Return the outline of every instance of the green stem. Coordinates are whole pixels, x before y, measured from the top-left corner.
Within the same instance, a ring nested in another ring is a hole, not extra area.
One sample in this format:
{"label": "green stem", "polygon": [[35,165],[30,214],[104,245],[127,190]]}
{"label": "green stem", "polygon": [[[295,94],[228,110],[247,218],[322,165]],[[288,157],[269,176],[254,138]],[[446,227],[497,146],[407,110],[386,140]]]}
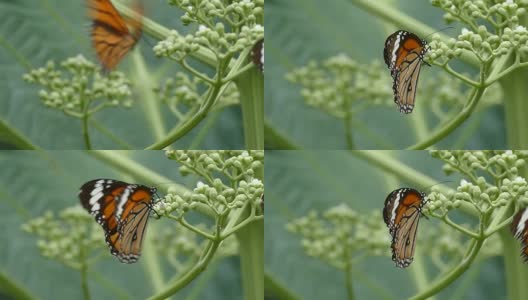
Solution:
{"label": "green stem", "polygon": [[238,230],[236,233],[239,245],[239,251],[241,266],[241,274],[243,291],[244,295],[243,299],[264,299],[264,220],[260,218],[260,220],[253,222]]}
{"label": "green stem", "polygon": [[153,90],[157,83],[157,82],[150,73],[138,48],[133,53],[133,57],[135,72],[133,73],[135,78],[134,82],[138,83],[136,87],[139,92],[142,106],[146,117],[150,125],[153,135],[157,141],[166,135],[166,130],[164,124],[159,101],[157,101],[156,96]]}
{"label": "green stem", "polygon": [[514,239],[507,227],[498,232],[502,242],[505,275],[506,289],[506,298],[512,300],[517,300],[528,299],[528,286],[526,283],[526,278],[528,278],[528,270],[520,255],[521,252],[518,241]]}
{"label": "green stem", "polygon": [[232,81],[241,76],[246,72],[250,70],[251,69],[255,68],[255,66],[253,63],[249,63],[239,69],[238,71],[227,76],[222,81],[228,83],[226,82]]}
{"label": "green stem", "polygon": [[528,78],[528,69],[518,69],[501,79],[500,82],[502,87],[505,116],[504,117],[506,125],[507,140],[508,144],[507,147],[513,149],[528,149],[528,136],[524,129],[528,128],[528,102],[526,98],[528,94],[528,86],[526,83],[526,78]]}
{"label": "green stem", "polygon": [[160,300],[165,299],[176,293],[178,291],[189,284],[193,280],[204,271],[216,252],[222,240],[216,240],[214,241],[210,241],[208,245],[206,246],[205,251],[202,256],[203,258],[188,272],[176,281],[168,286],[161,292],[147,299],[149,300]]}
{"label": "green stem", "polygon": [[81,110],[82,132],[85,144],[85,146],[87,150],[91,150],[92,149],[88,130],[88,123],[90,115],[89,110],[90,103],[89,103],[88,99],[87,99],[83,89],[80,96],[81,97],[80,102],[81,100]]}
{"label": "green stem", "polygon": [[82,129],[83,137],[85,144],[85,146],[87,150],[91,150],[92,148],[89,135],[88,128],[88,124],[89,116],[88,114],[84,114],[82,118]]}
{"label": "green stem", "polygon": [[83,299],[85,300],[89,300],[91,299],[89,290],[88,285],[88,266],[86,262],[86,256],[85,249],[83,245],[81,245],[79,255],[80,265],[79,272],[80,270],[81,280],[81,288],[83,295]]}
{"label": "green stem", "polygon": [[[264,299],[264,218],[253,221],[236,231],[236,235],[239,245],[239,253],[241,268],[241,274],[243,291],[244,295],[243,299]],[[239,219],[246,219],[251,216],[254,207],[253,206],[245,208],[245,214],[235,216]],[[255,170],[255,176],[261,180],[264,180],[264,167]]]}
{"label": "green stem", "polygon": [[240,100],[242,116],[245,144],[246,149],[251,150],[260,150],[264,149],[264,75],[256,68],[252,68],[243,75],[245,76],[240,76],[235,79],[240,95]]}
{"label": "green stem", "polygon": [[[412,267],[410,268],[411,276],[415,284],[417,291],[420,292],[425,291],[429,285],[429,281],[423,260],[423,254],[417,251],[415,254]],[[429,300],[434,300],[434,297],[430,297]]]}
{"label": "green stem", "polygon": [[190,224],[182,217],[180,218],[179,219],[173,216],[169,215],[168,217],[172,219],[176,220],[183,226],[191,231],[195,232],[197,234],[202,236],[207,239],[212,240],[216,239],[215,238],[214,236]]}
{"label": "green stem", "polygon": [[[143,260],[143,265],[152,285],[154,291],[158,292],[162,290],[164,286],[164,278],[159,254],[154,244],[152,234],[146,234],[142,252]],[[153,224],[151,223],[148,230],[151,232],[153,231],[157,231],[159,224]]]}
{"label": "green stem", "polygon": [[455,71],[451,68],[449,64],[446,63],[445,65],[437,65],[441,67],[448,73],[459,79],[469,85],[475,88],[477,88],[480,86],[479,82],[474,81]]}
{"label": "green stem", "polygon": [[470,230],[465,228],[461,225],[458,224],[454,222],[446,215],[442,218],[441,218],[444,222],[460,232],[472,238],[478,238],[479,236],[478,234]]}
{"label": "green stem", "polygon": [[352,116],[349,97],[348,99],[348,96],[343,103],[343,110],[345,114],[343,119],[345,135],[347,147],[348,150],[352,150],[355,149],[355,146],[352,133]]}
{"label": "green stem", "polygon": [[191,117],[176,127],[168,133],[168,135],[161,140],[151,145],[146,148],[148,150],[157,150],[162,149],[170,145],[178,140],[195,127],[204,119],[216,100],[224,91],[228,86],[227,84],[223,85],[219,83],[220,79],[217,79],[217,84],[211,86],[204,102],[195,114],[191,115]]}
{"label": "green stem", "polygon": [[345,267],[344,271],[345,275],[345,285],[346,287],[348,300],[353,300],[355,299],[355,295],[353,286],[352,269],[351,257],[349,251],[349,246],[345,246],[344,257],[345,263]]}
{"label": "green stem", "polygon": [[416,137],[416,140],[422,140],[426,139],[429,135],[429,131],[427,121],[426,122],[425,110],[417,109],[413,114],[413,115],[410,120],[411,120]]}
{"label": "green stem", "polygon": [[410,299],[414,300],[423,299],[428,299],[432,296],[436,294],[449,285],[462,275],[471,265],[478,253],[484,242],[484,239],[477,240],[472,240],[469,247],[469,254],[465,257],[462,260],[458,265],[441,278],[431,285],[428,286],[428,289],[410,298]]}
{"label": "green stem", "polygon": [[487,227],[484,234],[487,237],[502,229],[504,227],[510,225],[513,218],[512,214],[515,209],[515,203],[512,201],[505,206],[496,209],[493,217],[490,223]]}
{"label": "green stem", "polygon": [[486,88],[476,88],[469,101],[467,105],[452,119],[448,121],[438,130],[434,133],[429,136],[428,138],[413,145],[407,149],[412,150],[424,149],[438,142],[449,135],[453,131],[459,127],[473,112],[480,100]]}

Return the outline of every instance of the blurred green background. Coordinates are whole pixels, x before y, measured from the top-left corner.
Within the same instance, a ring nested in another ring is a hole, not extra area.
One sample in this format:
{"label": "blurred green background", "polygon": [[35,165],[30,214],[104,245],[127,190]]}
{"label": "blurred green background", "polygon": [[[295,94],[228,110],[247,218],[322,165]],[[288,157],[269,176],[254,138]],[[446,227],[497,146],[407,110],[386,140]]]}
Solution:
{"label": "blurred green background", "polygon": [[[266,48],[265,113],[269,125],[299,147],[309,149],[347,149],[342,121],[314,108],[306,106],[300,94],[300,86],[286,81],[284,77],[286,73],[305,65],[311,60],[322,61],[330,57],[343,53],[360,63],[367,64],[377,59],[384,65],[382,56],[385,39],[398,28],[354,5],[352,0],[293,0],[289,1],[267,0],[265,8]],[[506,149],[504,121],[504,112],[502,106],[494,106],[488,109],[475,113],[459,128],[436,146],[440,149],[449,149],[465,131],[468,136],[464,149]],[[417,114],[403,115],[398,112],[395,105],[391,107],[370,107],[354,118],[385,143],[397,149],[412,145],[416,142],[412,123]],[[389,5],[437,30],[441,30],[447,27],[442,18],[443,11],[431,6],[429,1],[400,0],[402,1],[374,1],[378,3],[387,3],[387,10],[391,9]],[[355,145],[359,149],[384,149],[362,129],[353,128]],[[421,73],[420,84],[444,71],[437,67],[424,66]],[[461,30],[454,23],[455,28],[444,31],[447,36],[455,37]],[[456,64],[455,70],[475,73],[473,69]],[[414,110],[426,109],[420,106],[420,98]],[[431,118],[427,120],[431,127],[437,123]]]}
{"label": "blurred green background", "polygon": [[[87,152],[81,151],[0,151],[0,162],[2,169],[0,176],[0,215],[2,229],[0,235],[0,271],[11,280],[21,286],[39,299],[82,299],[79,273],[55,261],[42,257],[37,248],[35,237],[21,230],[21,225],[30,219],[41,216],[48,210],[56,213],[65,208],[79,204],[78,191],[81,185],[86,181],[97,178],[111,178],[128,182],[157,186],[159,196],[164,196],[159,187],[166,187],[167,182],[148,182],[138,181],[108,165]],[[143,299],[154,294],[152,279],[145,262],[145,253],[136,264],[123,264],[110,254],[108,249],[108,255],[96,263],[89,274],[89,288],[93,299]],[[230,257],[224,259],[214,260],[200,276],[177,295],[177,299],[242,299],[240,268],[238,257]],[[182,177],[178,172],[179,165],[174,161],[168,161],[163,151],[123,151],[118,153],[177,183],[193,188],[196,184],[197,178],[193,176]],[[166,226],[174,226],[174,222],[164,218],[160,220],[151,218],[148,225],[147,234],[151,236]],[[174,275],[174,271],[164,259],[159,259],[166,281]],[[0,282],[0,299],[15,299],[5,295]]]}
{"label": "blurred green background", "polygon": [[[80,121],[66,116],[61,112],[45,108],[38,96],[39,86],[30,84],[22,80],[22,76],[32,68],[42,67],[49,60],[60,62],[68,58],[81,54],[95,62],[95,54],[90,44],[90,22],[87,16],[87,2],[83,0],[70,1],[56,0],[1,0],[0,5],[0,65],[2,69],[0,73],[0,148],[10,148],[14,146],[3,135],[4,126],[12,127],[39,147],[49,149],[84,149]],[[241,114],[238,106],[230,106],[219,112],[213,112],[197,127],[175,144],[179,148],[188,148],[192,144],[194,149],[243,149]],[[133,109],[124,109],[108,108],[96,114],[94,120],[118,137],[131,145],[132,149],[142,149],[155,141],[141,102],[144,101],[132,86],[134,102]],[[155,58],[151,48],[158,41],[145,34],[133,51],[139,51],[145,62],[153,81],[160,84],[180,70],[176,64],[166,59]],[[143,1],[145,6],[145,16],[168,28],[184,33],[195,30],[194,26],[184,27],[180,21],[181,12],[176,8],[168,5],[166,0]],[[97,149],[124,149],[100,131],[92,127],[90,129],[93,147]],[[134,53],[130,53],[116,69],[133,76],[134,64]],[[175,118],[164,105],[160,104],[163,112],[165,127],[170,130],[175,124]],[[132,82],[139,87],[142,82]],[[147,99],[152,102],[158,99]]]}
{"label": "blurred green background", "polygon": [[[412,182],[403,182],[361,158],[346,151],[266,151],[266,164],[265,181],[267,185],[266,198],[265,247],[265,271],[275,280],[302,299],[310,300],[323,299],[347,299],[346,289],[344,283],[344,273],[322,262],[305,254],[300,243],[300,238],[285,229],[285,224],[307,215],[312,209],[321,212],[343,203],[359,213],[367,213],[373,210],[379,210],[381,214],[386,196],[394,189],[409,186],[427,192],[429,187],[417,186]],[[352,267],[353,284],[357,299],[405,299],[417,293],[412,279],[413,265],[406,269],[397,268],[391,259],[389,246],[390,236],[387,228],[387,256],[368,257]],[[449,287],[438,295],[435,299],[505,299],[505,279],[502,259],[495,257],[473,265]],[[448,180],[453,182],[444,184],[451,187],[458,185],[458,177],[443,175],[441,161],[431,158],[427,151],[375,151],[387,154],[406,165],[432,178],[438,183]],[[428,219],[422,218],[418,230],[418,236],[429,226],[439,226],[439,220],[432,218]],[[424,257],[430,279],[438,275],[431,266],[429,258]],[[384,224],[381,216],[379,222]],[[456,293],[459,298],[453,298]]]}

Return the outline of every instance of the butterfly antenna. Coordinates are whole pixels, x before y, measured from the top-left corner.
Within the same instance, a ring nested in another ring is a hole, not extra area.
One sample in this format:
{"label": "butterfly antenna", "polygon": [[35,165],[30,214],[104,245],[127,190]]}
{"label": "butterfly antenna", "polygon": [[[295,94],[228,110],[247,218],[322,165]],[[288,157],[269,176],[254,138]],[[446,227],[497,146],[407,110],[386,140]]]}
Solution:
{"label": "butterfly antenna", "polygon": [[425,39],[430,36],[436,33],[442,32],[447,30],[450,29],[454,29],[454,27],[453,26],[450,26],[446,27],[437,31],[431,33],[426,36],[425,36],[424,40]]}

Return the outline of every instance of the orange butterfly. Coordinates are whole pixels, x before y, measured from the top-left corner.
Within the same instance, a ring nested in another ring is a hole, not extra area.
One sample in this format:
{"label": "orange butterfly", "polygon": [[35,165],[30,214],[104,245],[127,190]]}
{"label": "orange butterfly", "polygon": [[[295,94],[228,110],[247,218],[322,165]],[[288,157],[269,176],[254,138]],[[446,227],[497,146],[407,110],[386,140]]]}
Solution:
{"label": "orange butterfly", "polygon": [[85,183],[80,189],[79,194],[80,201],[82,205],[88,212],[94,216],[96,221],[102,226],[105,232],[105,239],[111,251],[111,254],[117,256],[120,261],[124,263],[135,263],[140,257],[142,244],[150,212],[152,211],[153,199],[153,195],[157,193],[155,188],[136,184],[131,184],[120,181],[108,179],[96,179]]}
{"label": "orange butterfly", "polygon": [[[93,47],[95,48],[97,56],[102,65],[105,72],[112,70],[135,45],[141,37],[142,31],[142,20],[129,19],[125,20],[118,12],[110,0],[89,0],[89,16],[93,21],[91,34]],[[139,15],[143,11],[138,5],[135,10]]]}

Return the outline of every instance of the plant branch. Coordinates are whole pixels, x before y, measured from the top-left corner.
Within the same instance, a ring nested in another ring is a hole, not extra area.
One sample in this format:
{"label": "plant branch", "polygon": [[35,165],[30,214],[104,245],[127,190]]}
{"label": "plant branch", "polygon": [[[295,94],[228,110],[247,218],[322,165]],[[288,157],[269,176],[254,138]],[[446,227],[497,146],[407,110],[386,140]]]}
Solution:
{"label": "plant branch", "polygon": [[431,135],[426,139],[415,144],[406,149],[413,150],[424,149],[438,142],[444,138],[461,125],[473,112],[482,97],[486,88],[475,88],[473,92],[467,105],[452,119],[446,122],[441,128]]}
{"label": "plant branch", "polygon": [[218,240],[210,241],[204,250],[203,257],[192,269],[166,288],[161,292],[148,298],[148,300],[160,300],[165,299],[169,297],[187,285],[192,281],[199,275],[204,271],[216,252],[222,240]]}
{"label": "plant branch", "polygon": [[457,72],[452,69],[449,64],[445,63],[447,64],[436,64],[441,67],[448,73],[459,79],[465,83],[475,88],[476,88],[480,87],[480,83],[476,81],[472,80]]}
{"label": "plant branch", "polygon": [[410,299],[414,300],[423,299],[427,299],[432,296],[436,294],[443,289],[449,285],[462,275],[471,265],[478,253],[484,242],[483,238],[478,239],[473,239],[470,244],[467,256],[463,258],[461,262],[454,268],[441,278],[434,283],[428,287],[428,289],[410,298]]}
{"label": "plant branch", "polygon": [[470,230],[465,228],[462,226],[458,224],[453,222],[446,214],[445,216],[441,218],[444,222],[458,231],[475,239],[479,238],[479,237],[478,233],[476,233]]}
{"label": "plant branch", "polygon": [[211,235],[188,223],[183,217],[179,218],[179,219],[171,215],[166,216],[177,221],[181,224],[181,225],[190,230],[210,240],[214,240],[215,238],[215,236]]}

